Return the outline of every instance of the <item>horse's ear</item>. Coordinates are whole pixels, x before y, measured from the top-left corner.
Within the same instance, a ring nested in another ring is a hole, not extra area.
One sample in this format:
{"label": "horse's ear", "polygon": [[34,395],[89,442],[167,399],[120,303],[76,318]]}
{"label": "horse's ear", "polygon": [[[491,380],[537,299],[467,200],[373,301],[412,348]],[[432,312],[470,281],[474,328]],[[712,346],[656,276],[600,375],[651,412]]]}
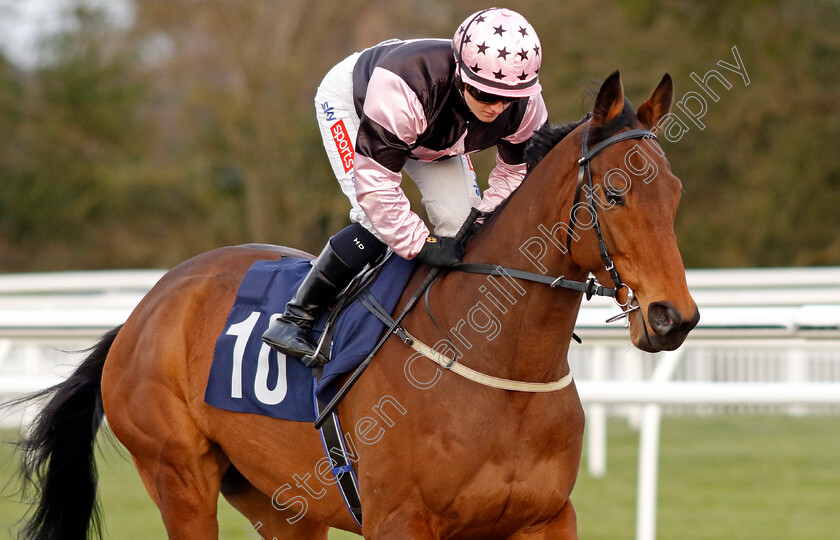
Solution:
{"label": "horse's ear", "polygon": [[670,75],[666,73],[647,101],[640,106],[637,112],[637,117],[640,122],[651,128],[655,127],[661,118],[669,112],[672,103],[673,95],[673,83]]}
{"label": "horse's ear", "polygon": [[592,127],[597,127],[608,123],[616,118],[622,111],[624,107],[624,93],[619,72],[617,69],[605,80],[600,89],[593,110]]}

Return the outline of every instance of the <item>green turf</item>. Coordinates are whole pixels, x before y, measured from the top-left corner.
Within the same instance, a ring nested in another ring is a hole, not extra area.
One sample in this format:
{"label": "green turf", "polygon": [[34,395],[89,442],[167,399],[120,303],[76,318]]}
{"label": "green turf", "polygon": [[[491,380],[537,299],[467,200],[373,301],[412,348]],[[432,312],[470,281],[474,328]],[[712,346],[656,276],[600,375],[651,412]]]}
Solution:
{"label": "green turf", "polygon": [[[677,416],[664,418],[661,433],[660,468],[657,521],[658,539],[762,539],[826,540],[840,537],[840,416],[799,417],[777,416]],[[626,422],[612,421],[609,425],[607,474],[602,478],[593,478],[587,474],[585,461],[573,497],[577,509],[580,537],[586,539],[631,539],[635,537],[635,522],[638,434],[628,428]]]}
{"label": "green turf", "polygon": [[[675,416],[663,420],[657,524],[660,539],[773,539],[822,540],[840,537],[840,416],[793,417],[779,416]],[[584,462],[573,498],[577,509],[580,535],[582,539],[632,539],[635,535],[635,506],[638,435],[621,420],[609,421],[608,474],[600,479],[588,476]],[[100,437],[102,454],[98,457],[101,476],[100,488],[108,539],[165,539],[165,534],[157,510],[145,492],[127,455]],[[221,539],[252,539],[248,534],[248,522],[223,501],[219,505]],[[0,501],[0,537],[4,537],[26,508],[6,498]],[[0,479],[12,477],[15,465],[9,444],[0,446]],[[346,540],[359,537],[334,530],[330,540]],[[0,433],[3,441],[12,440],[17,434],[8,431]]]}

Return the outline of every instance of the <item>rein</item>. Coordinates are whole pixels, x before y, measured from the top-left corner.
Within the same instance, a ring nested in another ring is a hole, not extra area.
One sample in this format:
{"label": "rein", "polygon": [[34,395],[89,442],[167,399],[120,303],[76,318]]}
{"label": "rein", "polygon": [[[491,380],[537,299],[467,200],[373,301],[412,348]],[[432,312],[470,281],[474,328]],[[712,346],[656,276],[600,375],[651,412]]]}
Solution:
{"label": "rein", "polygon": [[570,289],[584,293],[588,301],[593,296],[602,296],[615,298],[618,290],[598,284],[595,279],[591,278],[584,282],[564,279],[564,276],[552,277],[502,266],[482,263],[458,263],[451,268],[455,270],[470,273],[483,274],[502,277],[506,276],[528,281],[546,284],[553,288],[558,287]]}

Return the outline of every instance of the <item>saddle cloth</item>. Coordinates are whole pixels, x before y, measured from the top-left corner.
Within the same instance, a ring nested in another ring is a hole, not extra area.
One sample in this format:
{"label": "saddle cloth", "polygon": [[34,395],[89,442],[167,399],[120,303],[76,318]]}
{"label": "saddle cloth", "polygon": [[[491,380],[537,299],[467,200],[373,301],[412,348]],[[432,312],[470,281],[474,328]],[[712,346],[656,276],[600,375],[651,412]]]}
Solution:
{"label": "saddle cloth", "polygon": [[[324,366],[321,378],[316,380],[312,369],[306,367],[297,358],[287,357],[262,342],[261,337],[271,321],[280,315],[311,267],[310,259],[286,258],[281,260],[257,261],[251,266],[242,281],[223,330],[217,339],[204,401],[214,407],[237,412],[260,414],[287,420],[311,422],[316,418],[314,396],[327,401],[334,393],[338,377],[353,370],[369,355],[386,326],[374,316],[357,300],[344,309],[334,324],[330,354],[332,360]],[[369,291],[385,309],[392,313],[417,263],[393,255],[384,265]],[[320,336],[329,313],[324,313],[316,325],[315,335]]]}

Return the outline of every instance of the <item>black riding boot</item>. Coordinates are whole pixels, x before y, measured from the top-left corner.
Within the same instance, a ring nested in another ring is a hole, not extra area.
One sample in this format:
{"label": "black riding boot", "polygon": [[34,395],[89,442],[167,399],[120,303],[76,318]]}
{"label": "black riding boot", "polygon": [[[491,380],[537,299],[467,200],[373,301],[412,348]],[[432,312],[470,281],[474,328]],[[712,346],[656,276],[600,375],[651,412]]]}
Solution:
{"label": "black riding boot", "polygon": [[273,321],[262,337],[263,341],[284,354],[302,358],[309,357],[308,362],[313,365],[323,363],[325,359],[318,360],[312,357],[317,349],[313,337],[313,329],[318,316],[331,300],[347,286],[355,276],[368,263],[372,263],[384,253],[386,246],[358,224],[354,224],[341,231],[331,238],[319,256],[313,261],[311,270],[304,279],[295,295],[288,303],[282,316]]}

